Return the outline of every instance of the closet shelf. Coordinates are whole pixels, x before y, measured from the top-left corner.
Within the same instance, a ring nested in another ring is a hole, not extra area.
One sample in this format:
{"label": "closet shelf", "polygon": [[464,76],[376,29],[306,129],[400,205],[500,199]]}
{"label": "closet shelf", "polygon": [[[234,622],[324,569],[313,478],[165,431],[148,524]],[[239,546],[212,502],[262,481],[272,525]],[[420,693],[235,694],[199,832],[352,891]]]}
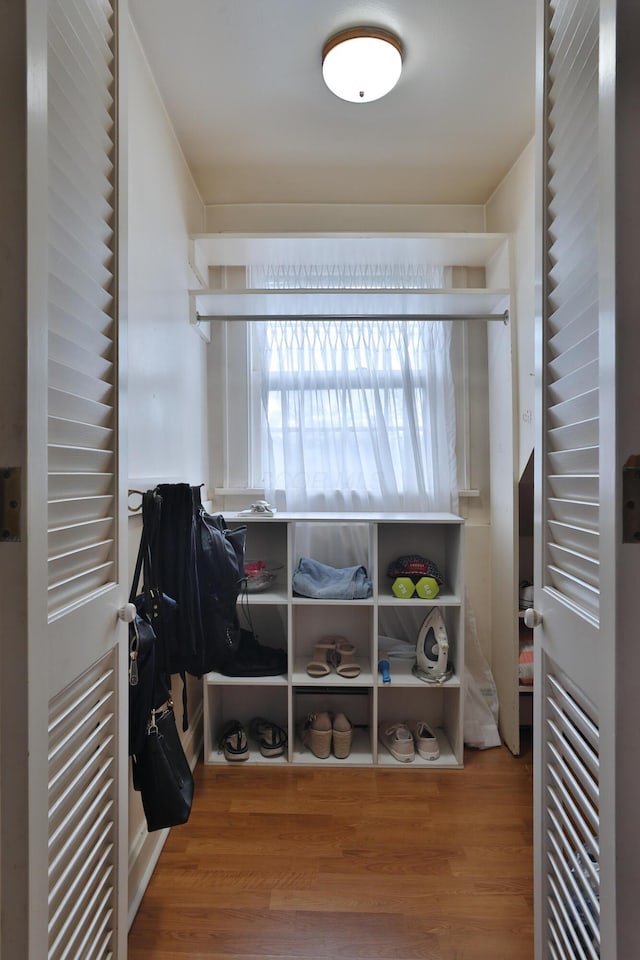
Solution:
{"label": "closet shelf", "polygon": [[472,319],[476,315],[502,321],[509,304],[509,292],[505,289],[468,288],[464,289],[288,289],[237,290],[223,289],[191,290],[190,295],[199,322],[217,318],[236,319],[281,316],[392,317],[408,318],[414,315],[445,315],[462,319]]}
{"label": "closet shelf", "polygon": [[[231,718],[250,728],[252,718],[263,717],[288,731],[286,756],[273,765],[377,766],[422,770],[463,766],[464,588],[464,520],[454,514],[376,513],[278,513],[272,517],[224,513],[228,527],[247,526],[246,557],[264,560],[267,568],[277,571],[275,583],[266,590],[239,597],[238,610],[241,626],[254,631],[259,644],[287,651],[287,675],[258,677],[229,677],[213,671],[203,678],[205,763],[228,765],[217,744]],[[293,595],[292,580],[299,561],[304,555],[336,568],[364,565],[372,584],[372,595],[364,600],[313,599]],[[416,641],[426,614],[439,605],[446,628],[452,673],[444,683],[426,683],[412,673]],[[309,714],[343,712],[353,724],[354,736],[349,757],[320,759],[300,743],[300,729]],[[435,563],[445,582],[435,600],[399,599],[392,594],[387,571],[391,562],[406,554],[420,554]],[[378,727],[399,721],[414,725],[423,720],[437,732],[441,756],[435,761],[423,761],[417,754],[413,763],[400,763],[378,742]],[[342,636],[355,645],[354,660],[361,667],[357,677],[340,677],[333,664],[326,675],[312,678],[305,669],[316,653],[316,644],[330,636]],[[389,660],[391,682],[384,685],[377,663],[384,658]],[[396,642],[413,655],[407,658],[392,656]],[[259,759],[252,742],[249,763]]]}

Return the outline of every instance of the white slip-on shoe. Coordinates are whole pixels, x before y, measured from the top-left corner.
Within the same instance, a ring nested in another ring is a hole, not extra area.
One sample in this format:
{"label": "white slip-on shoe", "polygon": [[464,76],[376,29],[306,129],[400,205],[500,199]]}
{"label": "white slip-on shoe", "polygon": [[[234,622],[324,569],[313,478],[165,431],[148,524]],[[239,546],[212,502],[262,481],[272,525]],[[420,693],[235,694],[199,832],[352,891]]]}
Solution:
{"label": "white slip-on shoe", "polygon": [[415,751],[413,735],[408,725],[403,722],[382,723],[379,728],[379,738],[381,742],[396,760],[400,762],[412,762],[415,758]]}
{"label": "white slip-on shoe", "polygon": [[418,721],[414,730],[414,738],[416,750],[421,757],[427,760],[433,761],[438,759],[440,754],[438,742],[436,735],[432,728],[425,721]]}

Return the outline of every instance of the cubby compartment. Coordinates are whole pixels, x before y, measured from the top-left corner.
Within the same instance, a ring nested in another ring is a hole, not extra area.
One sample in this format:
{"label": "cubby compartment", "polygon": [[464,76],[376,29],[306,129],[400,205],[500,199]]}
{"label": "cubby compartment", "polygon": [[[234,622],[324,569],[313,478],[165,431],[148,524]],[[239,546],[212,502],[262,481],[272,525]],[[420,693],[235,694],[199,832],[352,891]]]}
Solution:
{"label": "cubby compartment", "polygon": [[[424,686],[424,682],[413,676],[411,671],[415,658],[415,654],[419,632],[425,619],[434,607],[439,607],[445,626],[449,645],[448,663],[453,675],[444,682],[449,686],[459,684],[462,673],[461,664],[462,608],[458,606],[440,606],[436,603],[414,602],[410,600],[399,601],[393,606],[380,607],[378,611],[378,658],[383,656],[390,661],[391,684],[396,676],[406,682],[413,682]],[[382,683],[382,678],[378,675],[378,683]]]}
{"label": "cubby compartment", "polygon": [[[305,685],[293,688],[293,712],[295,731],[292,760],[296,763],[315,765],[372,766],[374,745],[372,738],[374,724],[372,688],[351,687],[338,691],[333,686]],[[323,759],[316,757],[309,748],[303,745],[302,734],[306,719],[310,716],[325,711],[334,716],[339,712],[344,713],[353,726],[353,735],[350,755],[343,759],[336,759],[332,751],[330,757]]]}
{"label": "cubby compartment", "polygon": [[[285,677],[245,678],[223,678],[218,675],[208,674],[204,681],[204,753],[205,763],[212,764],[219,763],[231,766],[246,762],[257,762],[277,765],[286,763],[288,759],[288,748],[281,757],[263,758],[258,746],[249,733],[251,720],[258,716],[275,723],[287,732],[289,725],[288,702],[288,685]],[[248,735],[250,756],[247,761],[227,761],[219,747],[220,739],[227,724],[234,719],[243,724]]]}
{"label": "cubby compartment", "polygon": [[297,568],[301,558],[308,558],[337,569],[362,566],[371,580],[371,575],[374,549],[371,524],[353,521],[340,526],[321,515],[323,519],[318,519],[296,523],[291,530],[291,541],[292,577]]}
{"label": "cubby compartment", "polygon": [[393,581],[387,574],[390,564],[401,556],[418,555],[435,563],[444,581],[434,602],[440,604],[456,604],[461,602],[463,577],[461,546],[462,528],[454,517],[451,523],[441,518],[436,522],[428,523],[382,522],[377,525],[377,590],[380,603],[393,603],[397,599],[392,592]]}
{"label": "cubby compartment", "polygon": [[462,763],[463,755],[462,731],[459,720],[462,692],[460,686],[448,688],[430,684],[428,690],[423,689],[426,685],[419,681],[423,690],[410,683],[406,684],[393,681],[379,690],[378,701],[378,728],[398,722],[404,722],[413,730],[419,721],[425,721],[433,730],[438,740],[440,755],[436,761],[425,760],[416,753],[415,758],[411,763],[403,763],[394,758],[382,743],[377,743],[377,762],[379,766],[404,767],[459,767]]}
{"label": "cubby compartment", "polygon": [[[229,526],[247,525],[246,561],[261,560],[277,577],[261,592],[239,594],[238,609],[241,625],[255,634],[259,644],[287,651],[287,671],[278,677],[230,678],[214,672],[205,677],[205,762],[232,765],[217,748],[225,724],[235,718],[248,729],[252,718],[259,715],[287,729],[289,741],[286,757],[266,761],[252,743],[250,760],[282,764],[410,767],[423,770],[435,766],[462,767],[463,761],[464,593],[464,522],[454,514],[302,514],[224,515]],[[302,556],[334,568],[363,567],[371,584],[371,595],[330,597],[300,595],[293,587],[293,575]],[[417,756],[413,764],[400,764],[378,742],[379,724],[397,721],[425,721],[437,730],[440,758],[431,762]],[[443,616],[449,645],[448,662],[452,672],[439,682],[427,682],[413,673],[418,633],[427,614],[437,606]],[[343,712],[354,725],[349,757],[320,759],[301,743],[301,729],[308,715],[326,712],[332,715]],[[393,594],[387,568],[394,559],[415,553],[435,563],[445,581],[434,599],[400,598]],[[354,659],[361,669],[357,676],[342,676],[331,661],[328,674],[312,677],[306,670],[320,641],[338,636],[355,645]],[[382,656],[390,661],[390,683],[384,684],[377,665]]]}
{"label": "cubby compartment", "polygon": [[[364,601],[348,605],[327,602],[301,603],[294,600],[292,607],[292,634],[294,640],[293,669],[292,680],[294,684],[318,684],[342,687],[350,685],[369,686],[373,685],[372,665],[374,626],[373,605]],[[307,673],[307,666],[314,658],[315,645],[328,637],[342,637],[356,646],[354,657],[360,668],[360,674],[355,678],[342,676],[333,665],[326,676],[314,678]]]}
{"label": "cubby compartment", "polygon": [[260,562],[264,563],[264,568],[272,579],[266,587],[255,592],[251,591],[251,583],[247,581],[247,594],[250,599],[266,603],[286,602],[289,593],[288,550],[287,538],[288,534],[288,525],[272,518],[266,518],[245,524],[245,518],[232,520],[228,520],[228,527],[247,526],[245,554],[246,564]]}
{"label": "cubby compartment", "polygon": [[289,621],[287,605],[282,603],[267,602],[261,594],[260,599],[256,597],[241,598],[238,605],[238,618],[241,627],[254,633],[259,644],[270,647],[288,651]]}

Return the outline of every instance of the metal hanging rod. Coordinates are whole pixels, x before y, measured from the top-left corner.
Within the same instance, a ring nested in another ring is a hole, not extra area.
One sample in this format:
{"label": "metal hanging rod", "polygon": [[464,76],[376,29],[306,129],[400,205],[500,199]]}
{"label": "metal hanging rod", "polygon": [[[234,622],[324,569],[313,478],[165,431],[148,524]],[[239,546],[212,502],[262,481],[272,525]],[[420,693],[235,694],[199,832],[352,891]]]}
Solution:
{"label": "metal hanging rod", "polygon": [[495,314],[427,314],[423,313],[387,314],[370,315],[364,314],[309,314],[305,315],[283,314],[255,315],[204,315],[196,314],[197,322],[208,322],[217,320],[236,321],[266,320],[287,321],[312,320],[381,320],[404,321],[408,320],[431,321],[501,321],[506,325],[509,321],[509,310]]}

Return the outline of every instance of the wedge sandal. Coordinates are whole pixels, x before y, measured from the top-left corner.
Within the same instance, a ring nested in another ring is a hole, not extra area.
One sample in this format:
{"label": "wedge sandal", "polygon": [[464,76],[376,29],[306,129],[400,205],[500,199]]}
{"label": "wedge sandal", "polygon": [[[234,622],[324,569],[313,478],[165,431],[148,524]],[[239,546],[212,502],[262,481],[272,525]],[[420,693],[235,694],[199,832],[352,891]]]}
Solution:
{"label": "wedge sandal", "polygon": [[333,720],[333,753],[335,758],[340,759],[345,759],[350,756],[352,742],[353,730],[352,724],[344,713],[337,713]]}
{"label": "wedge sandal", "polygon": [[309,714],[303,725],[301,738],[303,745],[309,749],[318,759],[326,759],[331,755],[332,733],[332,722],[328,712],[323,712],[316,714]]}

